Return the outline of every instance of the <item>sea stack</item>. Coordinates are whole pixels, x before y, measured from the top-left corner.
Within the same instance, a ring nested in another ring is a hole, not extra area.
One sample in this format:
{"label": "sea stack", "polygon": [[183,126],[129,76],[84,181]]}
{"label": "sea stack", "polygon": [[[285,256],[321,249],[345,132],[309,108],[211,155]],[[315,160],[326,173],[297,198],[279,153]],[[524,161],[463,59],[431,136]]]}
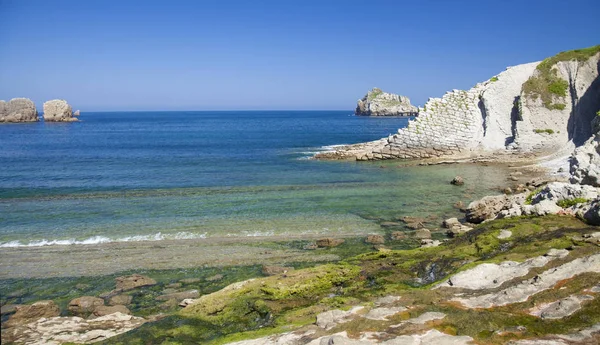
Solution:
{"label": "sea stack", "polygon": [[378,88],[372,88],[362,99],[358,100],[355,114],[361,116],[416,116],[418,113],[418,108],[412,105],[411,105],[409,97],[388,93],[387,93]]}
{"label": "sea stack", "polygon": [[79,121],[74,116],[71,106],[64,100],[59,100],[57,99],[48,101],[43,104],[43,116],[45,122],[68,122]]}
{"label": "sea stack", "polygon": [[0,123],[14,123],[35,122],[39,121],[38,114],[34,103],[30,99],[24,98],[14,98],[7,102],[0,100]]}

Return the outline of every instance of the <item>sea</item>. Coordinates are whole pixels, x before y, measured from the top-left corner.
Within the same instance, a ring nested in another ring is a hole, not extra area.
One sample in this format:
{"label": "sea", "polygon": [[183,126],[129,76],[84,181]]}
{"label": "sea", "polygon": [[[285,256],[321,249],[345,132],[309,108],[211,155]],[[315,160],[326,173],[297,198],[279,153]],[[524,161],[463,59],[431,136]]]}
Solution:
{"label": "sea", "polygon": [[[381,222],[396,221],[404,216],[437,217],[462,216],[453,204],[461,201],[465,203],[491,192],[506,175],[499,167],[475,165],[447,165],[425,166],[396,161],[362,162],[313,160],[314,153],[335,149],[336,145],[369,141],[387,136],[408,125],[409,118],[355,116],[349,111],[182,111],[178,112],[82,112],[79,122],[69,123],[0,124],[0,248],[71,245],[134,241],[260,236],[285,238],[292,236],[339,235],[348,236],[382,232]],[[456,174],[464,177],[466,185],[459,188],[448,183]]]}

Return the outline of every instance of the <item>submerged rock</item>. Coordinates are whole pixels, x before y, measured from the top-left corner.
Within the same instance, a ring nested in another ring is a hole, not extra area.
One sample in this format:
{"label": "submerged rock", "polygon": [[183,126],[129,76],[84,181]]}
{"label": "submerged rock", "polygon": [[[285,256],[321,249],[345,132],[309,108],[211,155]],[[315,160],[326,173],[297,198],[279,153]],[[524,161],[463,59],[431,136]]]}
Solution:
{"label": "submerged rock", "polygon": [[131,313],[129,309],[123,305],[115,305],[113,306],[99,306],[95,308],[92,314],[93,316],[98,317],[113,314],[118,312],[123,314],[130,315]]}
{"label": "submerged rock", "polygon": [[415,232],[415,237],[419,239],[430,239],[431,237],[431,231],[427,229],[420,229],[416,231]]}
{"label": "submerged rock", "polygon": [[43,112],[44,121],[49,122],[69,122],[78,121],[73,115],[72,109],[70,105],[64,100],[55,99],[57,100],[51,100],[44,103],[43,108],[44,114]]}
{"label": "submerged rock", "polygon": [[139,287],[156,285],[157,283],[155,280],[149,277],[137,274],[132,274],[134,275],[118,277],[114,280],[116,280],[116,289],[123,291],[131,290]]}
{"label": "submerged rock", "polygon": [[316,241],[316,245],[319,247],[335,247],[345,242],[343,239],[327,238],[322,238],[324,239],[319,239]]}
{"label": "submerged rock", "polygon": [[370,236],[369,234],[365,240],[366,243],[373,244],[381,244],[385,243],[385,239],[382,235],[372,234]]}
{"label": "submerged rock", "polygon": [[280,266],[272,265],[263,265],[262,268],[262,272],[263,274],[268,276],[286,273],[294,269],[295,268],[289,267]]}
{"label": "submerged rock", "polygon": [[0,123],[6,122],[8,123],[31,122],[35,122],[39,121],[38,114],[34,103],[30,99],[24,98],[14,98],[7,102],[0,100]]}
{"label": "submerged rock", "polygon": [[162,295],[156,297],[156,300],[161,301],[166,301],[170,300],[181,301],[185,299],[193,299],[197,298],[201,295],[200,294],[198,290],[190,290],[186,291],[180,292],[175,292]]}

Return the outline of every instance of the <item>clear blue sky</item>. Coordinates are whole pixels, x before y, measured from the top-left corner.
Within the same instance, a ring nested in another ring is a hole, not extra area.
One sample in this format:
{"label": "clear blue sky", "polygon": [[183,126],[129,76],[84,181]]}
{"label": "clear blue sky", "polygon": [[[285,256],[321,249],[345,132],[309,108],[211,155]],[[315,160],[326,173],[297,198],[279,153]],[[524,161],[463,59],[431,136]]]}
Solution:
{"label": "clear blue sky", "polygon": [[40,107],[44,100],[62,97],[81,110],[201,110],[224,109],[353,109],[356,100],[374,86],[410,97],[415,104],[423,104],[428,97],[438,97],[451,88],[466,89],[502,71],[507,66],[539,60],[561,51],[600,44],[600,0],[408,1],[364,1],[341,0],[216,1],[40,0],[0,0],[0,99],[29,96]]}

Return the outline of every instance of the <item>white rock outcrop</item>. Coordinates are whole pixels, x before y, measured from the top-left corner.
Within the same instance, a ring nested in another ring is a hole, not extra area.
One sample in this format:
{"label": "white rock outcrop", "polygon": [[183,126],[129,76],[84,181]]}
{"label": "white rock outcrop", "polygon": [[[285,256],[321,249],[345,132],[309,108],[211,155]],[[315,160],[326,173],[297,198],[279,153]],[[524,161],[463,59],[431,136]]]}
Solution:
{"label": "white rock outcrop", "polygon": [[356,115],[369,116],[417,116],[418,108],[412,105],[411,105],[409,97],[384,92],[377,88],[372,88],[362,99],[358,100],[355,112]]}
{"label": "white rock outcrop", "polygon": [[16,327],[3,329],[2,336],[3,341],[25,344],[34,344],[59,345],[67,342],[82,343],[92,343],[101,341],[136,328],[146,322],[144,318],[123,314],[119,312],[93,319],[84,319],[80,317],[58,317],[42,318],[34,322]]}
{"label": "white rock outcrop", "polygon": [[71,106],[64,100],[59,100],[57,99],[48,101],[43,104],[43,113],[44,121],[49,122],[68,122],[79,121],[74,116]]}
{"label": "white rock outcrop", "polygon": [[4,123],[35,122],[39,121],[38,114],[34,103],[30,99],[24,98],[14,98],[7,102],[0,99],[0,123]]}

